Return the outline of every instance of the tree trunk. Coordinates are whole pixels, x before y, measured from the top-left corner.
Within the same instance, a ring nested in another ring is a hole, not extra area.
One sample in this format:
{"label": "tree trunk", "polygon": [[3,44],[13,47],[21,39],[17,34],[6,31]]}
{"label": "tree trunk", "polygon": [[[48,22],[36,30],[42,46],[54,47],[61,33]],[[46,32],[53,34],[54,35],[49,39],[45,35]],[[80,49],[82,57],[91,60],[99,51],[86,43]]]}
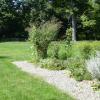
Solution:
{"label": "tree trunk", "polygon": [[74,41],[75,43],[76,39],[76,20],[74,14],[72,16],[72,41]]}

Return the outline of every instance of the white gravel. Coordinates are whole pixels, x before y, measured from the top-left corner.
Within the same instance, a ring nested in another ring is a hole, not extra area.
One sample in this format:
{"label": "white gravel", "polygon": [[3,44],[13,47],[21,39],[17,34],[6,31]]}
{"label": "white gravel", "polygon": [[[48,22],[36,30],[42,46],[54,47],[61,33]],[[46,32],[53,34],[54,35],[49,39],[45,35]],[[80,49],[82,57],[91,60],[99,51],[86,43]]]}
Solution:
{"label": "white gravel", "polygon": [[13,64],[17,65],[18,68],[22,68],[20,69],[22,70],[33,75],[37,75],[42,77],[44,80],[50,84],[51,84],[64,91],[65,92],[67,92],[72,95],[76,97],[77,100],[100,100],[100,91],[98,92],[94,92],[91,86],[91,81],[87,81],[77,82],[75,79],[71,78],[70,77],[68,73],[69,73],[69,72],[65,70],[59,71],[52,71],[45,69],[43,69],[32,64],[27,62],[28,61],[22,61],[18,62],[13,62]]}

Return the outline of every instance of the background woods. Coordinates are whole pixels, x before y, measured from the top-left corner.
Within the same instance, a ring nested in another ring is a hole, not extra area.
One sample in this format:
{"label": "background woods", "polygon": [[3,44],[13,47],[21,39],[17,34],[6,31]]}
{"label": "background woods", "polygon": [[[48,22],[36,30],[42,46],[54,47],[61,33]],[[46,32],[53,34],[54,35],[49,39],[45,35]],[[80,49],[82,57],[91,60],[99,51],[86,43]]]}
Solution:
{"label": "background woods", "polygon": [[23,39],[27,39],[28,37],[28,31],[26,31],[27,27],[29,27],[34,24],[37,28],[38,27],[42,25],[46,22],[52,19],[52,17],[54,17],[60,21],[62,23],[60,28],[59,29],[57,37],[58,41],[60,39],[65,39],[66,32],[67,28],[68,30],[71,26],[72,30],[72,40],[93,40],[100,39],[100,27],[99,29],[100,21],[100,4],[99,0],[58,0],[0,0],[0,39],[15,38]]}

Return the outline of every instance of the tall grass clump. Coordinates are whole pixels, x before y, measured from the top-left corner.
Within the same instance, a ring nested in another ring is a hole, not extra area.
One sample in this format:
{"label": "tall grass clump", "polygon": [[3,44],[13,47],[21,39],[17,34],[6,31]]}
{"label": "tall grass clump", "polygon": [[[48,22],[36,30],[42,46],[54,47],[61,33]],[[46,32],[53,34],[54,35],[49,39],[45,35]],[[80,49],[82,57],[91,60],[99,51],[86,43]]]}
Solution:
{"label": "tall grass clump", "polygon": [[38,28],[37,29],[34,25],[31,29],[30,34],[30,38],[33,43],[34,47],[35,47],[39,58],[45,58],[47,55],[47,50],[49,43],[55,39],[59,28],[60,26],[60,22],[56,21],[58,20],[53,19],[52,20],[45,23]]}

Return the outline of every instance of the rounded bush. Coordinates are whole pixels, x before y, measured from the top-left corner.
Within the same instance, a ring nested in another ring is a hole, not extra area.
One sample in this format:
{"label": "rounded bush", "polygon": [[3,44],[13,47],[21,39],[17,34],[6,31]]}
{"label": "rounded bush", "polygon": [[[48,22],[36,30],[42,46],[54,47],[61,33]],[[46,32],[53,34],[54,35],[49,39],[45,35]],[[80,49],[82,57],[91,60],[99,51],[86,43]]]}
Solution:
{"label": "rounded bush", "polygon": [[65,60],[71,57],[73,52],[72,51],[71,45],[70,47],[66,42],[53,42],[49,45],[48,50],[47,54],[49,56],[47,57],[60,59],[62,60]]}
{"label": "rounded bush", "polygon": [[72,55],[71,47],[66,44],[62,44],[59,49],[58,54],[58,58],[64,60],[70,58]]}

